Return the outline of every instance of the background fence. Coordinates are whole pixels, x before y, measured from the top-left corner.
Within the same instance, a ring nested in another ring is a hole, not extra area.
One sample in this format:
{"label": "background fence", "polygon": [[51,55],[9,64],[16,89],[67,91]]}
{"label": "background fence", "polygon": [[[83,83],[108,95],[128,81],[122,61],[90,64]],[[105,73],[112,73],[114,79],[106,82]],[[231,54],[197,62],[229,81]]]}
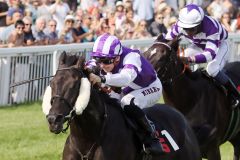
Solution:
{"label": "background fence", "polygon": [[[64,51],[69,52],[73,54],[85,54],[87,59],[91,57],[88,53],[92,50],[93,43],[82,43],[80,44],[54,45],[55,46],[34,46],[30,47],[8,48],[1,48],[0,51],[0,106],[16,103],[26,102],[31,101],[35,101],[40,99],[47,85],[49,84],[50,78],[55,72],[57,68],[58,64],[58,58],[60,54]],[[230,53],[229,61],[240,61],[240,35],[229,35],[230,45]],[[150,39],[142,40],[130,40],[122,41],[123,45],[127,46],[131,48],[136,48],[145,51],[152,43],[153,45],[154,38]],[[29,82],[18,86],[10,87],[13,84],[22,81],[27,81],[31,79],[37,79],[41,77],[49,77]],[[183,46],[188,45],[183,40],[182,45]]]}

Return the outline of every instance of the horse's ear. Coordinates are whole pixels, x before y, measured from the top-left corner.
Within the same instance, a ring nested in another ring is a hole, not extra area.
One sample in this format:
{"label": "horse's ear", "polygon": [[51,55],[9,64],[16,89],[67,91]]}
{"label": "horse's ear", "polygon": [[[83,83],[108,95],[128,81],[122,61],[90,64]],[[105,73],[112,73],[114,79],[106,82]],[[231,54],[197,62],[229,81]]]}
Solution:
{"label": "horse's ear", "polygon": [[174,39],[168,42],[168,45],[172,47],[171,48],[175,51],[177,51],[179,46],[179,37],[175,37]]}
{"label": "horse's ear", "polygon": [[83,68],[84,66],[85,61],[85,57],[84,56],[80,56],[78,60],[76,65],[78,69],[79,68]]}
{"label": "horse's ear", "polygon": [[59,59],[59,66],[63,65],[64,64],[65,64],[66,57],[67,55],[65,51],[63,51],[60,56]]}
{"label": "horse's ear", "polygon": [[155,41],[160,42],[164,40],[165,39],[163,34],[161,33],[160,33]]}

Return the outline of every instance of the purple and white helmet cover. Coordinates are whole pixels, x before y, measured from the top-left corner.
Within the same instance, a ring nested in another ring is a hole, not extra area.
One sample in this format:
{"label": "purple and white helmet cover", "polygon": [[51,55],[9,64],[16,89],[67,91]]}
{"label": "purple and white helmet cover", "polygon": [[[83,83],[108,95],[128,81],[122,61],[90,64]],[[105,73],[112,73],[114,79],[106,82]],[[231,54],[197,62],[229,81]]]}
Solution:
{"label": "purple and white helmet cover", "polygon": [[122,52],[122,46],[120,40],[115,36],[113,36],[107,33],[105,33],[97,38],[95,42],[93,48],[93,52],[92,50],[91,55],[92,57],[105,58],[113,58],[121,54]]}

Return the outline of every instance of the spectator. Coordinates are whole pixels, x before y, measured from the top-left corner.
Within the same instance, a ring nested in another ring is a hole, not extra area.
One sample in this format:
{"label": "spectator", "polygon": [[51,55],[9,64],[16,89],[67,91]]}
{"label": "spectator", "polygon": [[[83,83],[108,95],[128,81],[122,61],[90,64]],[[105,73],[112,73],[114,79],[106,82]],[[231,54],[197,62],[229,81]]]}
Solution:
{"label": "spectator", "polygon": [[67,3],[71,11],[72,10],[74,13],[76,11],[78,4],[78,0],[67,0]]}
{"label": "spectator", "polygon": [[94,30],[96,29],[92,28],[97,26],[92,26],[91,22],[92,18],[92,16],[91,18],[88,14],[84,14],[82,20],[82,29],[83,29],[85,33],[89,33],[89,35],[88,35],[82,39],[82,42],[94,42],[96,38],[96,36],[94,32]]}
{"label": "spectator", "polygon": [[121,28],[121,24],[124,19],[125,19],[125,15],[124,6],[122,1],[117,1],[116,5],[115,16],[115,21],[116,29],[117,29]]}
{"label": "spectator", "polygon": [[50,5],[49,0],[42,0],[42,4],[37,8],[37,17],[44,17],[47,23],[48,22],[52,19],[52,16],[50,10]]}
{"label": "spectator", "polygon": [[4,0],[0,0],[0,27],[6,26],[6,18],[8,9],[8,5]]}
{"label": "spectator", "polygon": [[81,25],[82,23],[82,16],[76,15],[75,18],[76,23],[75,24],[75,28],[74,26],[73,31],[76,36],[77,37],[75,42],[79,43],[83,41],[81,40],[88,35],[84,30]]}
{"label": "spectator", "polygon": [[147,22],[145,20],[141,20],[138,25],[136,29],[136,30],[133,35],[133,39],[144,39],[152,37],[151,35],[147,30]]}
{"label": "spectator", "polygon": [[8,47],[12,47],[23,46],[25,45],[24,40],[24,33],[23,28],[24,30],[24,22],[22,20],[18,20],[17,22],[16,20],[15,26],[15,30],[11,32],[11,33],[8,40]]}
{"label": "spectator", "polygon": [[35,22],[37,18],[37,8],[39,4],[38,0],[25,0],[24,3],[25,13],[24,11],[24,16],[28,16],[32,17],[32,21]]}
{"label": "spectator", "polygon": [[50,45],[55,44],[57,44],[59,41],[58,35],[58,31],[56,30],[57,24],[56,20],[52,19],[51,18],[48,22],[48,26],[46,32],[46,34],[48,38],[48,42]]}
{"label": "spectator", "polygon": [[151,35],[153,36],[157,36],[162,33],[167,33],[167,30],[164,24],[163,25],[163,21],[164,17],[163,14],[159,13],[156,13],[155,15],[155,19],[151,24],[148,29]]}
{"label": "spectator", "polygon": [[100,22],[100,26],[96,32],[96,36],[99,36],[105,33],[110,33],[108,34],[114,35],[114,30],[110,30],[109,22],[108,19],[104,18],[102,18]]}
{"label": "spectator", "polygon": [[74,36],[77,36],[73,33],[73,29],[75,20],[73,16],[71,15],[67,15],[69,16],[66,16],[64,24],[64,27],[62,31],[60,32],[59,41],[62,44],[66,44],[75,42],[77,38]]}
{"label": "spectator", "polygon": [[162,13],[164,18],[163,21],[164,24],[167,29],[170,28],[169,23],[170,18],[173,16],[175,16],[175,12],[174,12],[173,8],[172,8],[164,2],[165,3],[161,3],[158,7],[157,12]]}
{"label": "spectator", "polygon": [[70,9],[67,3],[63,2],[61,1],[63,0],[55,0],[55,3],[50,6],[50,11],[53,17],[53,20],[54,18],[57,22],[57,30],[59,30],[59,31],[63,29],[64,24],[64,20],[66,16],[67,16],[70,11]]}
{"label": "spectator", "polygon": [[1,33],[0,38],[4,43],[7,43],[8,38],[11,32],[15,29],[15,25],[14,25],[18,20],[22,19],[22,15],[19,11],[15,11],[13,14],[12,19],[12,21],[15,23],[8,26],[4,29],[3,29]]}
{"label": "spectator", "polygon": [[230,15],[227,11],[227,13],[224,13],[222,16],[220,21],[228,32],[235,32],[236,28],[236,21],[232,21],[230,17]]}
{"label": "spectator", "polygon": [[36,39],[36,44],[41,45],[47,45],[48,43],[48,38],[44,32],[44,30],[46,26],[46,22],[44,18],[42,17],[38,17],[40,18],[37,18],[35,27],[33,29],[33,34]]}
{"label": "spectator", "polygon": [[15,24],[13,17],[13,15],[15,12],[19,12],[23,18],[24,12],[24,11],[21,5],[20,0],[10,0],[11,7],[8,9],[6,20],[6,24],[8,25]]}
{"label": "spectator", "polygon": [[35,43],[35,39],[32,32],[32,27],[31,29],[32,25],[32,18],[30,17],[26,17],[26,15],[23,19],[24,25],[24,42],[27,46],[34,45]]}
{"label": "spectator", "polygon": [[141,19],[146,20],[148,27],[151,24],[154,19],[154,0],[134,0],[133,3],[133,8],[136,13],[140,18]]}
{"label": "spectator", "polygon": [[131,0],[123,0],[123,3],[126,10],[131,9],[133,9],[133,1]]}
{"label": "spectator", "polygon": [[207,7],[207,11],[209,15],[216,19],[220,21],[221,17],[224,12],[224,8],[221,2],[221,0],[213,0],[209,6]]}
{"label": "spectator", "polygon": [[169,20],[169,28],[168,26],[167,31],[171,30],[172,26],[177,22],[177,18],[174,16],[172,16]]}

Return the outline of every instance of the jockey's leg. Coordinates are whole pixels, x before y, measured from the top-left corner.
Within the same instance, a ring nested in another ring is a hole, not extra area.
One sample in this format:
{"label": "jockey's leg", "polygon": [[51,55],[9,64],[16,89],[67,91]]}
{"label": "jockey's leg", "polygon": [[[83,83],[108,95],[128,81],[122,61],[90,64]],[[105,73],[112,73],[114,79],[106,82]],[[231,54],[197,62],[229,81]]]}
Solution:
{"label": "jockey's leg", "polygon": [[154,125],[149,121],[142,109],[154,105],[160,99],[162,92],[162,85],[159,79],[157,78],[154,82],[147,87],[133,91],[124,96],[121,100],[121,104],[127,116],[134,120],[138,125],[141,130],[144,130],[140,133],[140,139],[143,143],[145,147],[145,152],[150,152],[156,154],[163,154],[164,152],[162,148],[162,146],[155,134],[156,133]]}
{"label": "jockey's leg", "polygon": [[219,71],[219,72],[214,78],[226,87],[231,96],[232,100],[232,102],[231,102],[233,107],[237,107],[239,105],[240,101],[240,95],[239,91],[238,91],[236,86],[229,77],[229,76],[224,73],[223,71]]}
{"label": "jockey's leg", "polygon": [[218,52],[216,55],[215,59],[210,62],[209,63],[207,67],[207,71],[209,75],[213,77],[219,82],[226,87],[231,96],[232,102],[231,102],[233,107],[235,107],[239,105],[240,99],[240,94],[237,89],[235,85],[232,81],[228,75],[227,75],[222,71],[221,71],[224,66],[225,65],[229,55],[228,48],[228,42],[226,41],[222,41]]}
{"label": "jockey's leg", "polygon": [[161,144],[159,141],[159,140],[156,135],[156,132],[154,124],[150,121],[148,119],[144,112],[143,113],[142,109],[135,105],[133,101],[130,105],[128,105],[124,106],[124,110],[127,116],[132,119],[136,121],[140,128],[140,130],[142,130],[139,134],[140,139],[144,145],[146,154],[147,153],[160,154],[164,154],[164,152]]}

